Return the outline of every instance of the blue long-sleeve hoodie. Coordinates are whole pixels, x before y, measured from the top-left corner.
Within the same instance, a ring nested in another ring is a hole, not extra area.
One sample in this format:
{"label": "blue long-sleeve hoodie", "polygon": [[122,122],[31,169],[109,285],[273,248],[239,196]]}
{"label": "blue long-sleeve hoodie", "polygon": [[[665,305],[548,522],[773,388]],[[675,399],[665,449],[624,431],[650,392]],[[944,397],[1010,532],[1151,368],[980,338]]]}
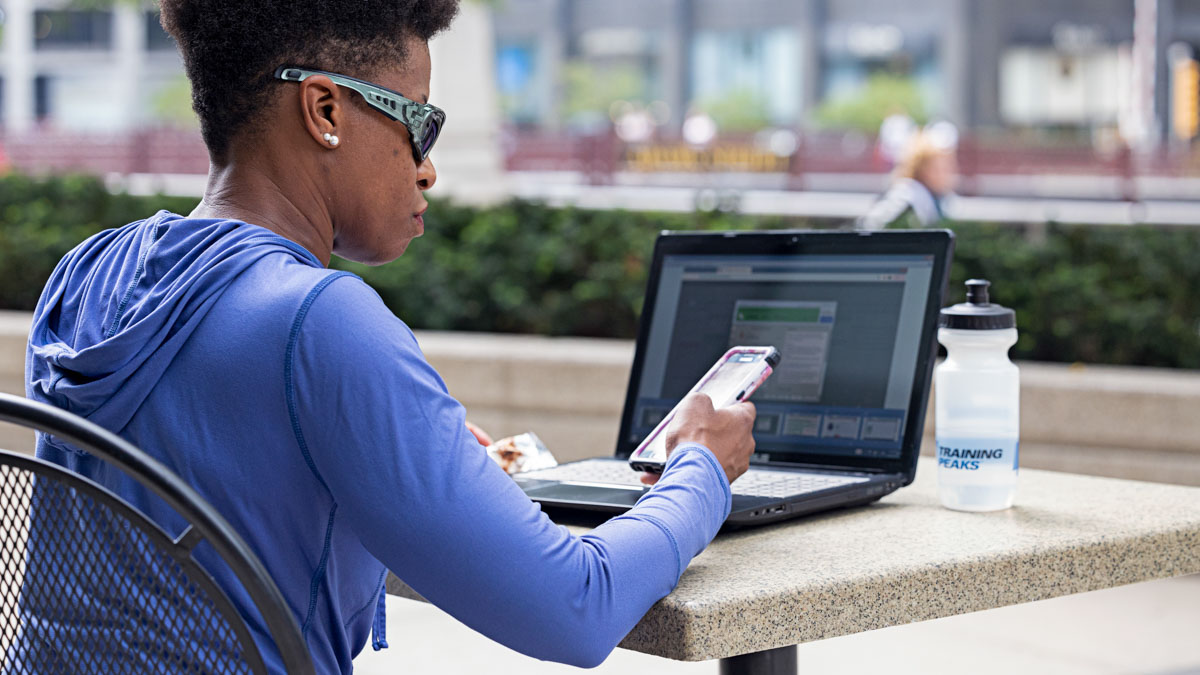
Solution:
{"label": "blue long-sleeve hoodie", "polygon": [[[36,310],[26,363],[27,396],[71,411],[123,436],[171,468],[216,507],[264,561],[300,624],[319,673],[348,672],[375,627],[375,648],[382,645],[384,569],[390,569],[423,596],[474,629],[518,651],[539,658],[587,666],[599,664],[654,602],[671,591],[689,560],[706,546],[730,510],[729,484],[712,454],[700,445],[676,448],[660,482],[630,511],[579,537],[552,523],[485,454],[464,426],[464,412],[424,358],[412,333],[358,277],[324,268],[311,252],[265,229],[237,221],[193,219],[164,213],[96,235],[65,256],[50,278]],[[183,528],[176,515],[145,490],[72,447],[38,436],[37,455],[72,468],[119,492],[175,535]],[[236,590],[231,597],[248,621],[274,672],[282,669],[256,612]],[[222,587],[237,588],[222,566],[210,566]]]}

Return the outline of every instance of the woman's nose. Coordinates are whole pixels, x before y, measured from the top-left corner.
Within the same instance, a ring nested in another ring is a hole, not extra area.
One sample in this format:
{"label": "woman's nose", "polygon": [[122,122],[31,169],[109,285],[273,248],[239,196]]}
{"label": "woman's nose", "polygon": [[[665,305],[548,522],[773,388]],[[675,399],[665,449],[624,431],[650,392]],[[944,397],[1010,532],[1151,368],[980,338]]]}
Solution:
{"label": "woman's nose", "polygon": [[436,169],[431,159],[427,157],[417,168],[417,184],[420,190],[428,190],[435,184],[437,177]]}

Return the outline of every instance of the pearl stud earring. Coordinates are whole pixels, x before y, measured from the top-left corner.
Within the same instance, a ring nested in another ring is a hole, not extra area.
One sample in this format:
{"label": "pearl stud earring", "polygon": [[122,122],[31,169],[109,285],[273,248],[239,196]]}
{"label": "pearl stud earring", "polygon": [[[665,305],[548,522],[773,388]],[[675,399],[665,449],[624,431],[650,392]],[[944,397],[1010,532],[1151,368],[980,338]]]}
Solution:
{"label": "pearl stud earring", "polygon": [[323,139],[332,146],[335,147],[339,144],[339,137],[330,133],[323,133]]}

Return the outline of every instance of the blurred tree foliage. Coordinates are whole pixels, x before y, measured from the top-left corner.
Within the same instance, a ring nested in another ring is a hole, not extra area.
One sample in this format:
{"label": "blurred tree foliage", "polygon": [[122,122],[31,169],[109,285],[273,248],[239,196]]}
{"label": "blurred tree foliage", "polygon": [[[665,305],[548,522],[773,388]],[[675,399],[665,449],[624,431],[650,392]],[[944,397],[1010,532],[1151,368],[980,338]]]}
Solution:
{"label": "blurred tree foliage", "polygon": [[[837,223],[712,213],[676,214],[560,209],[520,200],[481,210],[434,200],[426,216],[427,230],[400,260],[373,268],[336,260],[334,266],[354,271],[375,287],[392,310],[414,328],[630,338],[635,335],[653,242],[660,230],[766,229],[831,226]],[[952,223],[958,240],[947,304],[962,301],[962,281],[975,276],[992,280],[994,301],[1016,308],[1020,338],[1013,352],[1014,358],[1200,369],[1200,227],[1129,227]],[[149,216],[161,208],[184,214],[194,207],[196,199],[113,195],[97,179],[75,176],[35,179],[11,174],[0,178],[0,308],[32,310],[46,278],[64,253],[94,232]]]}
{"label": "blurred tree foliage", "polygon": [[169,81],[153,94],[151,101],[151,110],[155,118],[178,128],[199,128],[199,119],[192,108],[191,89],[190,83],[185,75],[179,75]]}
{"label": "blurred tree foliage", "polygon": [[646,92],[646,77],[632,65],[622,64],[600,67],[585,62],[573,61],[564,66],[564,94],[561,115],[570,124],[608,124],[610,107],[618,101],[643,102]]}
{"label": "blurred tree foliage", "polygon": [[864,86],[849,95],[831,98],[821,103],[814,112],[814,119],[819,126],[826,128],[853,129],[871,133],[877,132],[885,118],[894,113],[904,113],[920,124],[925,124],[928,116],[925,104],[915,78],[883,72],[878,72],[870,76]]}
{"label": "blurred tree foliage", "polygon": [[700,100],[694,106],[711,116],[717,124],[719,130],[736,132],[755,131],[768,126],[770,122],[768,117],[766,100],[763,96],[750,89],[737,89],[715,97]]}

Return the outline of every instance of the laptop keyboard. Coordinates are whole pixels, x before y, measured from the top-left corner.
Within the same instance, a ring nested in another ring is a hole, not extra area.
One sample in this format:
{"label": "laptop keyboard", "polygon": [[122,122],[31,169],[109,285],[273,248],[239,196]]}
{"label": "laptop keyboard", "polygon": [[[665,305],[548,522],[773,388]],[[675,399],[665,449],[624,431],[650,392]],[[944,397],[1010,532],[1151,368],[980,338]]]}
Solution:
{"label": "laptop keyboard", "polygon": [[[731,485],[733,493],[748,496],[781,498],[866,481],[866,477],[793,472],[751,468]],[[623,462],[598,459],[575,462],[547,469],[521,473],[520,477],[547,480],[642,486],[640,479],[641,473],[633,470]]]}
{"label": "laptop keyboard", "polygon": [[640,480],[641,473],[633,470],[626,463],[608,460],[583,460],[545,469],[519,473],[520,477],[549,480],[630,485],[643,485]]}
{"label": "laptop keyboard", "polygon": [[807,493],[844,485],[868,481],[866,477],[776,471],[763,469],[750,469],[732,484],[732,489],[735,494],[763,497],[783,498],[792,495]]}

